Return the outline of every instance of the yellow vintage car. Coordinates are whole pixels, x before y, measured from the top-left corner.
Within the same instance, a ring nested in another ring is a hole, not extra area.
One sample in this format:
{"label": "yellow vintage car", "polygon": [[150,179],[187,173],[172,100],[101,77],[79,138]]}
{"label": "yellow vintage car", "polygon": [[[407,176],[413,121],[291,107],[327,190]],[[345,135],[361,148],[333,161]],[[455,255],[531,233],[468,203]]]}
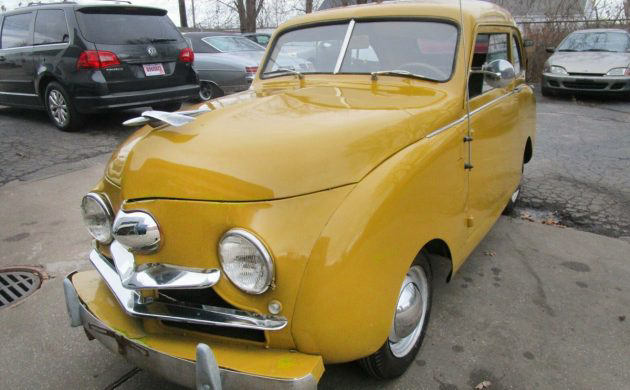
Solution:
{"label": "yellow vintage car", "polygon": [[[432,265],[445,261],[453,275],[504,211],[512,208],[518,197],[524,164],[531,159],[535,134],[535,101],[532,89],[525,82],[525,56],[521,36],[511,16],[503,9],[483,1],[435,2],[396,2],[336,9],[298,17],[277,28],[250,90],[180,113],[147,112],[130,123],[145,124],[113,153],[101,181],[82,199],[82,214],[95,243],[89,259],[96,270],[72,273],[63,281],[71,325],[84,328],[87,334],[136,365],[185,386],[206,389],[233,388],[315,388],[327,365],[358,360],[370,375],[384,379],[402,375],[416,356],[428,324],[432,297]],[[285,57],[299,57],[303,68],[281,66]]]}

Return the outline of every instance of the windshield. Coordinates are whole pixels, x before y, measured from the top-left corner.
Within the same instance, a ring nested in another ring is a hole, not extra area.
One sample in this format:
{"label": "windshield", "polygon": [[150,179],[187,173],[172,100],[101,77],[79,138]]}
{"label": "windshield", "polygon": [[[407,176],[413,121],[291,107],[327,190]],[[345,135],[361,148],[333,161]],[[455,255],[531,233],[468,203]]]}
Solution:
{"label": "windshield", "polygon": [[630,52],[630,35],[620,32],[577,32],[571,34],[562,42],[558,48],[558,51],[599,51],[622,52]]}
{"label": "windshield", "polygon": [[[414,21],[372,21],[368,22],[346,23],[303,28],[285,33],[278,39],[261,76],[283,75],[288,72],[287,67],[283,66],[282,58],[292,58],[299,62],[308,63],[307,70],[301,73],[331,73],[358,74],[393,71],[412,75],[436,81],[446,81],[450,79],[454,63],[458,34],[457,28],[452,24],[444,22]],[[341,52],[347,32],[351,33],[346,49]]]}
{"label": "windshield", "polygon": [[264,51],[263,47],[253,42],[246,38],[239,36],[212,36],[201,39],[206,43],[210,45],[216,49],[222,52],[231,52],[254,51]]}

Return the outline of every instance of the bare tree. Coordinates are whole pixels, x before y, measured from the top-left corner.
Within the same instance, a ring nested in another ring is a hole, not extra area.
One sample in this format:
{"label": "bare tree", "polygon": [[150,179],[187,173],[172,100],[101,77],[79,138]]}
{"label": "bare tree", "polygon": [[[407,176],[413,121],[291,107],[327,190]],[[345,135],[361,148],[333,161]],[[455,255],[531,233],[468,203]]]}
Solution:
{"label": "bare tree", "polygon": [[256,21],[261,10],[262,9],[264,0],[234,0],[234,4],[239,16],[240,26],[240,30],[242,33],[247,32],[256,32]]}
{"label": "bare tree", "polygon": [[186,7],[185,0],[178,0],[179,5],[180,25],[182,27],[188,27],[187,20]]}
{"label": "bare tree", "polygon": [[305,3],[305,13],[311,13],[313,10],[313,0],[306,0]]}

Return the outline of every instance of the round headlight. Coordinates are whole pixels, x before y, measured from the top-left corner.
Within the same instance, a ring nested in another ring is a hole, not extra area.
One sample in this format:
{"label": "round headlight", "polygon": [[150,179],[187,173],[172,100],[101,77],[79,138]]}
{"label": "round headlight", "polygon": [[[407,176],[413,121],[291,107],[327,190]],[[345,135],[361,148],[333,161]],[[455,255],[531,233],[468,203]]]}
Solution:
{"label": "round headlight", "polygon": [[112,238],[112,232],[111,232],[113,216],[107,200],[101,195],[94,193],[90,193],[83,197],[81,205],[82,215],[87,228],[90,234],[98,241],[102,243],[109,243]]}
{"label": "round headlight", "polygon": [[229,279],[233,283],[240,289],[251,294],[261,294],[267,290],[272,283],[274,272],[273,262],[269,252],[261,241],[254,235],[242,229],[231,229],[223,235],[219,243],[219,256],[222,268]]}

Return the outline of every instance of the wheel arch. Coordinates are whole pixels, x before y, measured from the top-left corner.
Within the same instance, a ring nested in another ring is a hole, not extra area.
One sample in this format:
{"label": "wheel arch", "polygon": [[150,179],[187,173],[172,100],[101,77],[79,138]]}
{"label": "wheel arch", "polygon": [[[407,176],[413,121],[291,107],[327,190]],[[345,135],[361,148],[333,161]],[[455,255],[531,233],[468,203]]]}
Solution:
{"label": "wheel arch", "polygon": [[445,282],[450,282],[453,271],[453,266],[451,250],[446,242],[442,239],[436,238],[426,243],[422,248],[418,254],[422,253],[426,254],[434,276],[436,270],[443,271],[437,274],[440,275],[446,273]]}
{"label": "wheel arch", "polygon": [[532,142],[531,137],[528,137],[526,142],[524,154],[524,158],[523,162],[526,163],[527,163],[531,160],[533,153],[533,146]]}
{"label": "wheel arch", "polygon": [[60,83],[63,87],[63,83],[61,83],[59,79],[53,75],[49,73],[45,73],[41,75],[40,75],[37,81],[36,86],[36,93],[44,103],[44,95],[47,85],[51,83],[51,82],[55,82]]}

